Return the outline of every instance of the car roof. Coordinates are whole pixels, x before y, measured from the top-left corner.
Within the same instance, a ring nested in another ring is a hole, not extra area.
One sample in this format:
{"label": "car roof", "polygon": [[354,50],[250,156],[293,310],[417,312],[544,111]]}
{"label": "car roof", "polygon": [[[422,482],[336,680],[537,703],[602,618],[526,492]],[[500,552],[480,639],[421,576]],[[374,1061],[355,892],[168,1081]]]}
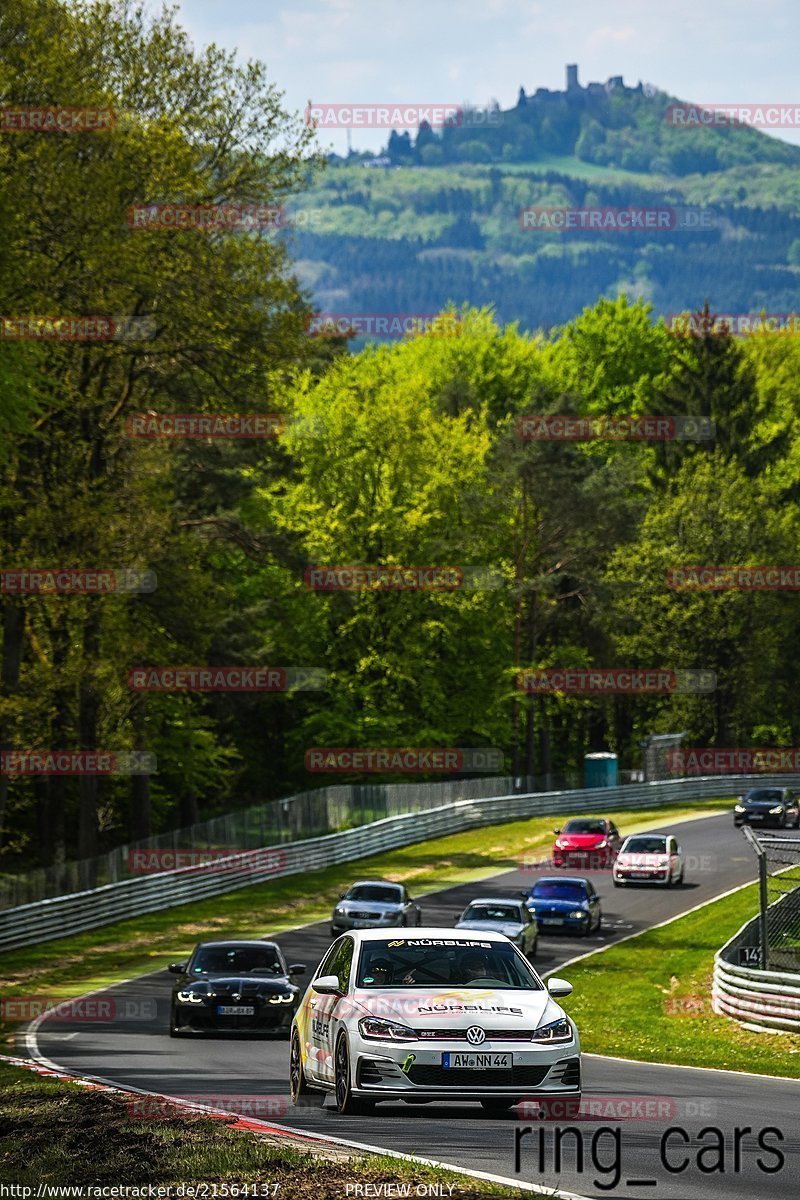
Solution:
{"label": "car roof", "polygon": [[668,832],[666,834],[659,831],[654,831],[650,832],[646,832],[630,834],[625,837],[624,843],[636,838],[653,837],[661,838],[663,841],[668,837],[676,835]]}
{"label": "car roof", "polygon": [[263,948],[268,947],[278,950],[281,948],[275,942],[258,939],[224,939],[226,940],[208,941],[197,943],[196,949],[209,947],[214,948],[227,947],[234,948],[257,947]]}
{"label": "car roof", "polygon": [[610,818],[599,816],[588,814],[590,815],[583,814],[585,815],[574,815],[567,818],[565,823],[581,820],[603,822],[601,823],[610,824]]}
{"label": "car roof", "polygon": [[576,877],[559,875],[557,876],[544,876],[534,882],[534,887],[539,883],[551,883],[555,882],[577,884],[585,884],[589,881],[582,877]]}
{"label": "car roof", "polygon": [[399,889],[405,885],[382,879],[360,879],[362,880],[357,880],[350,884],[348,889],[358,886],[371,885],[387,886]]}
{"label": "car roof", "polygon": [[513,897],[503,897],[497,896],[485,897],[481,896],[470,901],[468,907],[474,905],[503,904],[514,904],[518,905],[522,903],[521,899]]}
{"label": "car roof", "polygon": [[[381,941],[389,939],[400,942],[408,940],[415,941],[422,939],[445,939],[457,941],[466,941],[475,939],[474,931],[455,929],[451,927],[423,927],[395,931],[390,929],[381,930],[377,929],[353,930],[344,935],[353,937],[359,941]],[[507,940],[504,935],[495,932],[481,931],[480,938],[484,941],[488,940],[506,944]],[[395,937],[396,932],[405,936]]]}

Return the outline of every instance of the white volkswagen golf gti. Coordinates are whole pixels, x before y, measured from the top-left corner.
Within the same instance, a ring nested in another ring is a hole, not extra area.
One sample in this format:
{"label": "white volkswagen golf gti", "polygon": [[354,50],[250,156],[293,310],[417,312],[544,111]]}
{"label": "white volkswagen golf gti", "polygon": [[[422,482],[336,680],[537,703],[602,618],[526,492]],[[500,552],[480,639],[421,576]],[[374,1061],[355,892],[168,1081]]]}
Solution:
{"label": "white volkswagen golf gti", "polygon": [[579,1101],[581,1093],[580,1045],[577,1027],[554,999],[571,994],[571,984],[553,977],[545,984],[511,941],[500,933],[433,928],[404,931],[361,930],[345,933],[329,948],[303,998],[292,1023],[290,1049],[290,1090],[294,1104],[311,1103],[313,1093],[333,1093],[340,1113],[368,1112],[378,1099],[416,1103],[440,1100],[479,1101],[488,1111],[503,1111],[522,1098]]}

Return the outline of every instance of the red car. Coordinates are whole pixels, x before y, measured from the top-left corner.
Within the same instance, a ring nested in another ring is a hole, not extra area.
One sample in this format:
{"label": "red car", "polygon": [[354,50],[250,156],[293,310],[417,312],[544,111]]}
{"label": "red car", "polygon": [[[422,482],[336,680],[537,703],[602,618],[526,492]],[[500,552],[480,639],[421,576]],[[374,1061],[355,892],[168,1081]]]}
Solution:
{"label": "red car", "polygon": [[554,867],[582,867],[586,869],[599,869],[608,868],[613,864],[622,842],[619,832],[613,822],[605,818],[585,817],[571,818],[562,828],[554,831],[557,836],[552,849],[552,860]]}

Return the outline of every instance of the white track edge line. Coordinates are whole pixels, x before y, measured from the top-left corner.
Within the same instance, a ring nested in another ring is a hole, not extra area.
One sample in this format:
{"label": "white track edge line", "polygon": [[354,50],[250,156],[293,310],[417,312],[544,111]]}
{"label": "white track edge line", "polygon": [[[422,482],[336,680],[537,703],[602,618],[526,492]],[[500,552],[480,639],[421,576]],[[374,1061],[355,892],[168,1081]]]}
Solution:
{"label": "white track edge line", "polygon": [[[663,1063],[641,1060],[634,1060],[620,1056],[591,1054],[591,1052],[586,1052],[585,1057],[597,1059],[603,1061],[614,1061],[632,1065],[673,1070],[690,1070],[711,1073],[727,1074],[761,1080],[787,1082],[800,1085],[800,1078],[766,1074],[721,1068],[704,1067],[688,1064],[681,1064]],[[780,1032],[775,1029],[768,1032]]]}

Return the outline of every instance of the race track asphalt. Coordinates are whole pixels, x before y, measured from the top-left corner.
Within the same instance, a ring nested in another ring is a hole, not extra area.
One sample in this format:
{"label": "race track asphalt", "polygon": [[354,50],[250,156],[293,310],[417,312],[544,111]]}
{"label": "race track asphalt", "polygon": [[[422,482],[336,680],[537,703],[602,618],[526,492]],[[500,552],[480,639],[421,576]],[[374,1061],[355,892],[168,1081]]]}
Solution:
{"label": "race track asphalt", "polygon": [[[630,1062],[584,1055],[584,1099],[606,1104],[603,1116],[560,1122],[538,1120],[533,1107],[490,1118],[475,1104],[380,1104],[370,1116],[339,1116],[326,1098],[324,1105],[298,1109],[289,1103],[287,1079],[288,1042],[237,1034],[174,1040],[166,1036],[172,977],[164,970],[114,987],[106,994],[114,1000],[112,1019],[79,1023],[47,1017],[35,1032],[37,1054],[64,1068],[115,1083],[244,1111],[295,1129],[321,1133],[593,1197],[664,1198],[668,1200],[795,1198],[800,1194],[800,1081]],[[604,930],[591,938],[541,937],[535,967],[546,974],[579,954],[647,928],[756,877],[755,857],[727,814],[673,824],[689,863],[683,888],[613,888],[608,872],[591,873],[604,906]],[[430,895],[421,900],[424,924],[450,925],[472,897],[527,889],[537,874],[518,870]],[[277,936],[288,961],[305,961],[311,971],[331,942],[326,922]],[[627,1099],[639,1107],[632,1120],[617,1115]],[[660,1141],[668,1128],[687,1131],[671,1135],[663,1152]],[[264,937],[269,935],[269,913],[264,913]],[[560,1139],[561,1163],[555,1159]],[[771,1126],[780,1134],[762,1133]]]}

